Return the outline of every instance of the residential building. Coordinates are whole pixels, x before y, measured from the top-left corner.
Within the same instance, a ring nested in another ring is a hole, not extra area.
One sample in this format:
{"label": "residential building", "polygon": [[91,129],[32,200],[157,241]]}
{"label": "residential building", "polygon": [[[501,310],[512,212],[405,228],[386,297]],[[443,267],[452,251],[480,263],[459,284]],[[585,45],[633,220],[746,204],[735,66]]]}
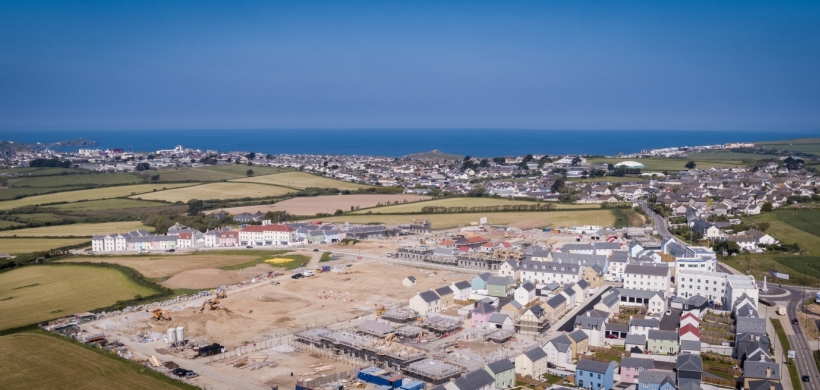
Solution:
{"label": "residential building", "polygon": [[679,346],[678,335],[676,331],[653,330],[649,330],[647,336],[647,351],[657,354],[674,354],[678,353]]}
{"label": "residential building", "polygon": [[683,384],[687,382],[694,382],[699,385],[702,379],[703,373],[703,364],[701,356],[698,354],[682,353],[677,357],[676,364],[676,368],[679,384]]}
{"label": "residential building", "polygon": [[440,300],[439,296],[435,292],[428,290],[429,291],[420,292],[410,299],[409,303],[410,309],[414,310],[421,316],[425,316],[436,313],[441,312]]}
{"label": "residential building", "polygon": [[675,377],[675,373],[670,371],[656,370],[647,370],[640,373],[637,390],[677,390]]}
{"label": "residential building", "polygon": [[524,352],[515,359],[515,373],[522,376],[538,379],[541,379],[543,374],[547,373],[548,354],[542,348],[534,348]]}
{"label": "residential building", "polygon": [[664,298],[669,291],[670,283],[670,269],[665,262],[658,264],[647,265],[639,264],[627,264],[624,270],[624,288],[648,291],[659,291],[663,293]]}
{"label": "residential building", "polygon": [[654,360],[650,359],[627,357],[622,357],[620,365],[620,381],[628,383],[638,383],[638,380],[640,373],[646,370],[653,370],[655,367]]}
{"label": "residential building", "polygon": [[562,334],[550,340],[542,347],[547,356],[548,362],[552,362],[560,367],[567,367],[573,360],[573,350],[572,348],[573,342],[566,334]]}
{"label": "residential building", "polygon": [[594,390],[608,390],[614,388],[614,370],[618,363],[606,363],[584,359],[580,359],[577,365],[575,375],[575,385],[582,388]]}
{"label": "residential building", "polygon": [[494,379],[496,389],[506,389],[511,387],[515,382],[515,365],[510,359],[502,359],[486,365],[485,369]]}
{"label": "residential building", "polygon": [[537,304],[526,309],[519,319],[517,326],[517,332],[526,335],[540,335],[548,329],[550,325],[550,319],[543,307]]}

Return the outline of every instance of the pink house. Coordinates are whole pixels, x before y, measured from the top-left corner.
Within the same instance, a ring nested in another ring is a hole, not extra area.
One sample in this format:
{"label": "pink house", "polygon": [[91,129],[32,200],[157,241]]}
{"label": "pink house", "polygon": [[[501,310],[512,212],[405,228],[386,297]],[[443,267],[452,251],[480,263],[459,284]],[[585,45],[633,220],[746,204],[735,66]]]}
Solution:
{"label": "pink house", "polygon": [[623,382],[634,383],[638,383],[639,376],[641,371],[654,369],[654,360],[650,359],[623,357],[620,366],[620,380]]}
{"label": "pink house", "polygon": [[217,245],[221,247],[237,246],[239,242],[238,236],[238,232],[234,231],[225,231],[219,233],[218,238]]}
{"label": "pink house", "polygon": [[489,318],[496,312],[495,308],[491,305],[486,303],[479,303],[476,308],[472,312],[471,318],[473,327],[484,327],[489,322]]}

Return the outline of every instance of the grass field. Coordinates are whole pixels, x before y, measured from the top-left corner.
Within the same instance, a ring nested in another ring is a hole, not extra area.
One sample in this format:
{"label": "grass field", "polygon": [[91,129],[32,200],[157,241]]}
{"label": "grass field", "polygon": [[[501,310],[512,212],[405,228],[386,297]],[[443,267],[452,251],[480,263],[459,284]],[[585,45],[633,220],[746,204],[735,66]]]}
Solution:
{"label": "grass field", "polygon": [[261,176],[257,174],[256,176],[249,178],[237,179],[232,181],[239,182],[247,182],[268,184],[300,189],[309,187],[326,188],[336,188],[340,190],[353,190],[361,188],[366,188],[370,186],[332,179],[302,172],[289,172],[277,174]]}
{"label": "grass field", "polygon": [[5,389],[143,389],[191,388],[181,382],[168,379],[162,379],[154,375],[146,373],[149,369],[118,360],[114,355],[106,356],[107,352],[98,352],[57,337],[33,332],[23,332],[0,337],[0,359],[4,362],[0,374],[0,388]]}
{"label": "grass field", "polygon": [[691,160],[695,161],[697,165],[696,169],[705,169],[715,167],[732,167],[743,166],[747,165],[740,160],[706,159],[696,154],[686,158],[646,158],[633,160],[620,158],[621,159],[590,158],[586,161],[591,164],[598,164],[602,163],[609,164],[616,164],[623,161],[636,161],[646,166],[642,171],[677,171],[686,170],[684,165]]}
{"label": "grass field", "polygon": [[14,236],[21,237],[67,237],[71,236],[78,237],[90,237],[96,234],[106,234],[131,231],[140,229],[153,230],[152,228],[145,226],[139,221],[120,221],[118,222],[112,222],[92,224],[77,224],[41,227],[4,231],[0,232],[0,237],[10,237]]}
{"label": "grass field", "polygon": [[208,200],[228,199],[251,198],[261,198],[282,195],[294,191],[290,189],[276,186],[262,184],[231,182],[218,182],[183,188],[154,192],[147,194],[133,196],[130,198],[139,198],[145,200],[162,200],[172,202],[180,201],[185,202],[191,199]]}
{"label": "grass field", "polygon": [[91,266],[71,265],[46,265],[44,266],[31,266],[0,273],[0,310],[3,314],[0,318],[0,329],[12,328],[111,305],[120,300],[132,299],[136,295],[148,296],[157,292],[149,288],[138,285],[118,270]]}
{"label": "grass field", "polygon": [[6,174],[11,175],[24,173],[29,176],[36,176],[59,175],[65,172],[71,174],[89,174],[88,170],[69,168],[39,168],[26,167],[22,168],[14,168],[0,169],[0,174]]}
{"label": "grass field", "polygon": [[191,181],[206,182],[213,181],[228,180],[246,177],[246,171],[251,168],[256,176],[266,175],[290,171],[283,168],[279,168],[231,164],[227,165],[211,166],[189,169],[150,171],[145,175],[152,176],[158,174],[160,175],[160,181]]}
{"label": "grass field", "polygon": [[617,228],[630,227],[639,227],[645,225],[644,221],[639,214],[632,209],[611,209],[614,219],[613,226]]}
{"label": "grass field", "polygon": [[131,199],[118,198],[116,199],[108,199],[64,204],[49,206],[47,207],[68,211],[88,211],[111,210],[156,207],[168,206],[162,203]]}
{"label": "grass field", "polygon": [[778,219],[792,226],[809,233],[816,235],[820,240],[820,210],[801,210],[799,211],[783,210],[775,213]]}
{"label": "grass field", "polygon": [[79,244],[90,240],[83,238],[0,238],[0,252],[14,254],[27,253],[39,251],[45,251],[56,248]]}
{"label": "grass field", "polygon": [[756,142],[754,146],[760,146],[772,148],[780,150],[796,151],[816,154],[820,154],[820,138],[797,138],[799,139],[760,142]]}
{"label": "grass field", "polygon": [[169,183],[165,184],[143,184],[74,191],[34,196],[16,200],[0,201],[0,210],[5,210],[19,207],[49,203],[58,202],[74,202],[82,200],[94,200],[114,198],[143,193],[151,192],[155,190],[159,191],[165,188],[175,188],[188,186],[191,184],[180,184]]}
{"label": "grass field", "polygon": [[20,226],[21,224],[16,222],[10,221],[0,220],[0,229],[12,227],[16,226]]}
{"label": "grass field", "polygon": [[199,253],[180,255],[153,255],[131,256],[75,256],[60,261],[63,262],[92,262],[97,263],[104,262],[118,264],[135,269],[147,277],[152,278],[160,278],[172,276],[181,272],[198,269],[211,268],[240,269],[247,267],[243,265],[256,261],[251,266],[288,252],[289,251],[266,251],[252,250],[242,251],[233,250],[229,251],[211,251],[204,253]]}
{"label": "grass field", "polygon": [[[385,214],[388,213],[414,213],[421,212],[423,207],[475,207],[492,206],[515,205],[533,205],[538,203],[527,201],[491,198],[450,198],[408,203],[402,203],[395,205],[383,206],[374,208],[358,210],[349,214],[363,214],[368,212]],[[588,209],[600,207],[596,205],[575,205],[551,203],[557,209],[586,208]]]}
{"label": "grass field", "polygon": [[10,187],[19,187],[23,186],[36,187],[59,187],[72,186],[95,185],[104,186],[142,183],[144,179],[136,175],[128,173],[101,173],[89,174],[84,174],[45,176],[23,177],[9,180]]}
{"label": "grass field", "polygon": [[0,201],[7,200],[12,200],[20,196],[31,196],[52,193],[67,191],[80,190],[84,188],[80,186],[66,186],[58,188],[48,187],[13,187],[0,189]]}
{"label": "grass field", "polygon": [[337,222],[366,223],[374,222],[389,224],[406,223],[415,218],[430,219],[433,229],[445,229],[457,227],[461,225],[468,225],[472,222],[477,223],[481,217],[488,217],[488,224],[501,225],[509,225],[522,228],[557,227],[567,227],[581,225],[590,225],[613,226],[614,218],[610,210],[599,209],[595,210],[530,212],[471,213],[455,214],[418,214],[410,216],[398,215],[347,215],[335,217],[322,218],[322,221]]}
{"label": "grass field", "polygon": [[[815,255],[820,255],[820,237],[801,229],[786,222],[782,218],[789,220],[794,219],[790,215],[795,211],[791,210],[779,210],[774,212],[764,213],[757,215],[744,218],[744,222],[751,223],[768,222],[770,225],[766,232],[776,239],[786,244],[797,243],[810,254]],[[815,212],[799,211],[798,213],[817,213]]]}

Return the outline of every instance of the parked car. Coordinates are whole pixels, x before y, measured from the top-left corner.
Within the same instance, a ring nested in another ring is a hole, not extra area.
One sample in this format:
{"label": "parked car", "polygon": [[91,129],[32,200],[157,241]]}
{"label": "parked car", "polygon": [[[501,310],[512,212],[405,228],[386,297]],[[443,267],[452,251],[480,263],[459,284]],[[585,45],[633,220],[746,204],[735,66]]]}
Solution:
{"label": "parked car", "polygon": [[168,249],[167,252],[171,253],[175,252],[175,249],[171,248],[173,249]]}
{"label": "parked car", "polygon": [[304,277],[305,276],[300,273],[297,273],[293,275],[290,277],[294,279],[299,279]]}
{"label": "parked car", "polygon": [[249,245],[245,247],[248,249],[252,249],[253,247]]}
{"label": "parked car", "polygon": [[315,273],[314,272],[310,270],[307,270],[302,273],[302,275],[305,277],[310,277],[315,275]]}
{"label": "parked car", "polygon": [[670,309],[669,311],[668,309],[665,313],[666,316],[668,316],[672,314],[672,310]]}
{"label": "parked car", "polygon": [[189,370],[189,371],[185,373],[185,378],[187,379],[191,379],[195,378],[199,376],[196,372],[192,371]]}
{"label": "parked car", "polygon": [[314,251],[312,252],[319,252],[319,249],[317,248],[312,250]]}
{"label": "parked car", "polygon": [[676,295],[671,295],[669,299],[671,300],[669,301],[674,300],[677,298]]}
{"label": "parked car", "polygon": [[609,334],[605,336],[605,338],[610,339],[618,339],[618,336],[614,334]]}

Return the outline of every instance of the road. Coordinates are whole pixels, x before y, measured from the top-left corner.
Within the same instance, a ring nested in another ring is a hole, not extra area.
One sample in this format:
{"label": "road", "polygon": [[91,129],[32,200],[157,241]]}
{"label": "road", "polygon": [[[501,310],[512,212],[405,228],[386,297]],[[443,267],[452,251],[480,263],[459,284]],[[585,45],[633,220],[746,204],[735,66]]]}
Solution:
{"label": "road", "polygon": [[[789,297],[780,298],[780,300],[788,300],[787,309],[788,319],[789,325],[793,331],[791,332],[786,332],[792,348],[796,354],[796,360],[798,371],[800,376],[807,375],[811,378],[809,383],[803,382],[803,389],[812,390],[820,390],[820,372],[817,367],[810,345],[801,327],[796,325],[791,325],[791,321],[797,318],[798,312],[802,307],[804,293],[803,289],[797,287],[783,286],[784,289],[789,292]],[[815,291],[807,291],[805,296],[811,296]],[[788,375],[785,371],[782,375]]]}

